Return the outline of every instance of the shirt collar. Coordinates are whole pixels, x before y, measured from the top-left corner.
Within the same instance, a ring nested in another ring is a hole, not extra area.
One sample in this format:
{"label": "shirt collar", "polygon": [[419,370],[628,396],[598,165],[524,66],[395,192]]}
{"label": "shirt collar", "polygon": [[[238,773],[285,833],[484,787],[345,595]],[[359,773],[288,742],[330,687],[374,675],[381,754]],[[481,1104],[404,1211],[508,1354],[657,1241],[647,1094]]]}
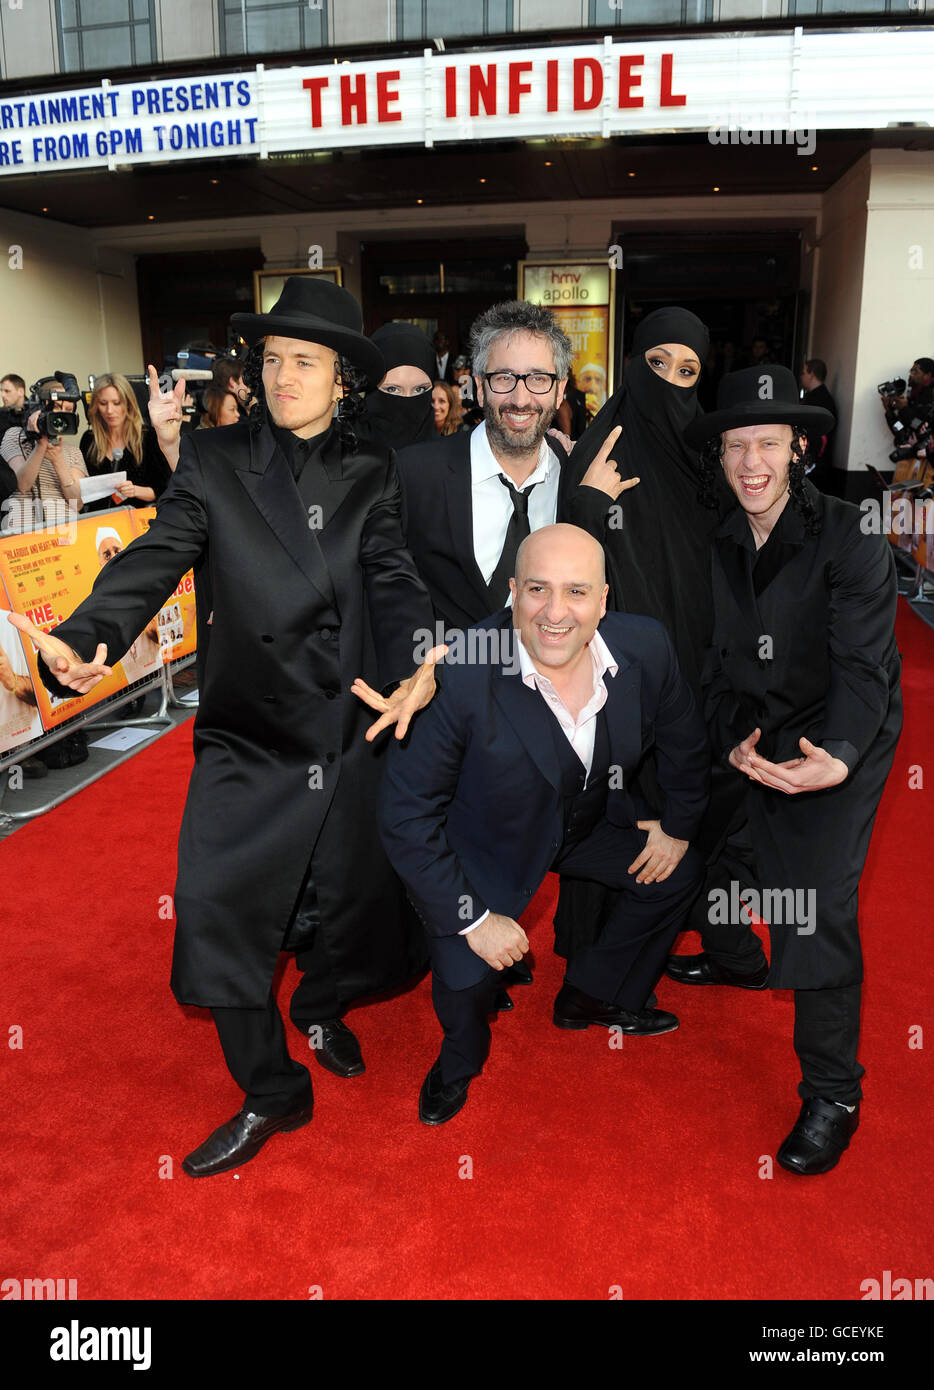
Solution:
{"label": "shirt collar", "polygon": [[[598,629],[588,645],[594,668],[594,689],[608,672],[615,678],[619,666]],[[520,674],[523,683],[533,689],[540,680],[552,685],[550,679],[536,668],[531,656],[525,647],[520,632],[516,629]]]}
{"label": "shirt collar", "polygon": [[[499,475],[507,476],[492,451],[486,431],[486,422],[482,421],[470,434],[470,453],[472,482],[476,484]],[[559,467],[558,460],[544,438],[540,445],[538,462],[534,471],[523,485],[523,490],[533,482],[540,482],[551,478]]]}

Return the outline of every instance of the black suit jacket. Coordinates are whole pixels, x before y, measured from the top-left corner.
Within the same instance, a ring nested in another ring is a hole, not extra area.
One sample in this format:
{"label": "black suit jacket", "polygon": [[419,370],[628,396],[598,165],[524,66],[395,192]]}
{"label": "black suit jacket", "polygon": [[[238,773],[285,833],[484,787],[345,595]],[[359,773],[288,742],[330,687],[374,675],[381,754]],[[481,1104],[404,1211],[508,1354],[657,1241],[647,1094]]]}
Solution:
{"label": "black suit jacket", "polygon": [[[499,607],[500,600],[492,596],[476,563],[474,552],[470,452],[470,434],[462,433],[402,449],[395,457],[402,491],[402,522],[407,545],[434,604],[436,620],[446,626],[461,630],[479,622]],[[574,487],[574,516],[570,516],[571,478],[572,470],[568,456],[556,439],[545,437],[561,466],[558,495],[557,521],[573,521],[603,543],[606,514],[612,502],[607,494],[590,487]]]}
{"label": "black suit jacket", "polygon": [[[87,660],[102,641],[113,659],[121,656],[190,567],[209,579],[213,614],[194,729],[195,761],[179,841],[173,988],[180,1002],[209,1006],[264,1007],[287,925],[309,868],[315,881],[327,951],[343,1002],[407,978],[416,946],[402,912],[404,900],[381,849],[372,812],[381,770],[381,752],[363,739],[374,714],[349,692],[356,675],[381,688],[412,674],[413,632],[431,621],[431,605],[402,540],[397,476],[387,451],[372,446],[347,456],[333,434],[314,463],[313,513],[304,506],[285,458],[268,426],[255,435],[241,424],[183,435],[180,461],[148,530],[103,568],[89,596],[55,632]],[[368,614],[376,660],[368,662]],[[47,684],[64,693],[42,665]]]}
{"label": "black suit jacket", "polygon": [[[449,987],[462,989],[484,977],[487,967],[458,934],[487,909],[515,918],[525,910],[557,854],[563,837],[561,773],[552,730],[553,716],[539,692],[523,684],[517,661],[505,660],[500,637],[512,633],[512,611],[503,610],[465,635],[464,654],[490,652],[490,659],[445,663],[440,692],[414,722],[407,745],[390,748],[380,800],[379,823],[384,845],[436,945],[434,959]],[[619,666],[615,677],[607,673],[606,715],[610,744],[610,777],[605,818],[613,824],[629,828],[648,811],[631,793],[632,774],[651,748],[655,750],[662,801],[661,828],[674,837],[691,840],[706,806],[709,777],[707,733],[664,627],[652,619],[608,612],[598,628]],[[484,647],[484,636],[499,639]]]}

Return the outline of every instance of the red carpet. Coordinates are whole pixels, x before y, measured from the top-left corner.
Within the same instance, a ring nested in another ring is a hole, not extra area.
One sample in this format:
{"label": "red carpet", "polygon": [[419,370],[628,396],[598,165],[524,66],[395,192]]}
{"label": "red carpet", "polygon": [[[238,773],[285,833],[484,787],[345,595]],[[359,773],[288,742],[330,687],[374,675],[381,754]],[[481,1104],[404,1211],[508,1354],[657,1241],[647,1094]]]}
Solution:
{"label": "red carpet", "polygon": [[[439,1044],[426,981],[404,996],[355,1010],[347,1018],[363,1041],[365,1076],[341,1081],[313,1065],[316,1120],[297,1134],[276,1137],[239,1173],[194,1182],[182,1173],[179,1160],[240,1105],[207,1012],[177,1007],[167,987],[173,923],[160,919],[160,898],[173,890],[175,843],[191,756],[189,723],[2,845],[6,911],[3,1026],[23,1028],[22,1049],[3,1048],[5,1130],[0,1278],[76,1278],[79,1299],[306,1299],[317,1286],[325,1299],[607,1299],[616,1285],[631,1299],[859,1299],[864,1279],[930,1275],[932,1136],[927,1111],[933,1045],[911,1048],[911,1028],[929,1024],[930,791],[909,789],[909,767],[924,763],[934,716],[934,634],[903,606],[898,630],[905,661],[906,725],[880,814],[863,888],[865,1102],[862,1128],[838,1169],[819,1179],[761,1175],[798,1112],[791,995],[659,986],[660,1004],[678,1012],[681,1031],[610,1050],[607,1032],[559,1033],[549,1020],[561,969],[550,948],[555,882],[547,882],[524,921],[533,941],[535,985],[512,990],[517,1008],[495,1024],[491,1058],[462,1113],[442,1129],[427,1129],[416,1120],[417,1090]],[[300,1035],[287,1023],[294,1056],[308,1056]],[[290,962],[279,995],[296,983]]]}

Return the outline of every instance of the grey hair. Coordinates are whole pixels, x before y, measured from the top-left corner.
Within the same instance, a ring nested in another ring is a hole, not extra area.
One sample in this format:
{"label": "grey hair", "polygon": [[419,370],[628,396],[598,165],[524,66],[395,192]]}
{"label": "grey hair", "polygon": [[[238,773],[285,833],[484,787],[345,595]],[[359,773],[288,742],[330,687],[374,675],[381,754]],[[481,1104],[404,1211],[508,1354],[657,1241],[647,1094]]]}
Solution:
{"label": "grey hair", "polygon": [[470,355],[474,374],[481,378],[486,371],[490,351],[495,341],[504,336],[510,336],[517,332],[525,332],[544,337],[552,348],[558,380],[564,380],[568,375],[572,360],[572,346],[570,340],[549,309],[531,302],[515,300],[493,305],[473,322],[470,337]]}

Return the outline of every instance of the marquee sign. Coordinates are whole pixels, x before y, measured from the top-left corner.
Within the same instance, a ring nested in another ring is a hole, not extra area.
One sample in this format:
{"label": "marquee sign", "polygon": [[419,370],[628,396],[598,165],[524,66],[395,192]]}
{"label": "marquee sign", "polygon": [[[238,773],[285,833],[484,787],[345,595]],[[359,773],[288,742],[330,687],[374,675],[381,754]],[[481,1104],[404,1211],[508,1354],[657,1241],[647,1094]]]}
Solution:
{"label": "marquee sign", "polygon": [[901,122],[934,123],[934,29],[816,33],[798,30],[785,34],[745,34],[647,42],[630,38],[555,47],[494,49],[448,54],[426,50],[422,57],[321,64],[168,80],[106,79],[96,88],[0,99],[0,176],[99,167],[116,170],[137,164],[362,147],[504,139],[590,137],[704,130],[803,130],[880,128]]}

